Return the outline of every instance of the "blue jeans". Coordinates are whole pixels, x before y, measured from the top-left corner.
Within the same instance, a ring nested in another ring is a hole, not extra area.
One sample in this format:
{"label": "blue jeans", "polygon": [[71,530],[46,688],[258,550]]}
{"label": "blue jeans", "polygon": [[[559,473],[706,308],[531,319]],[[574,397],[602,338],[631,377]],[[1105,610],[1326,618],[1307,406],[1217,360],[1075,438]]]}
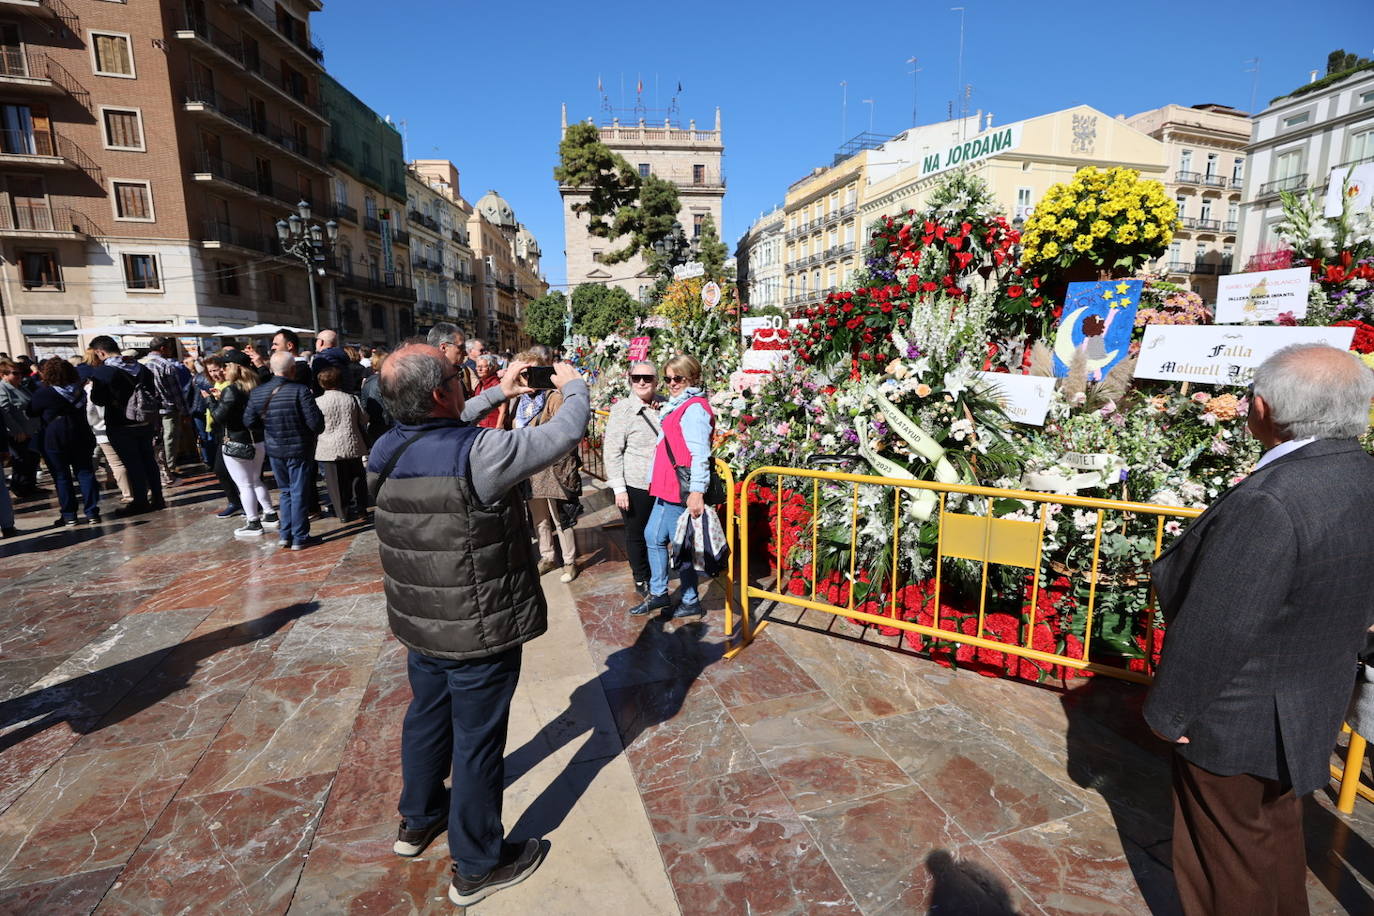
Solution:
{"label": "blue jeans", "polygon": [[44,457],[53,479],[61,515],[64,520],[74,520],[77,515],[77,499],[73,485],[74,479],[80,489],[82,505],[87,518],[98,518],[100,514],[99,507],[99,487],[96,479],[93,460],[88,456],[84,462],[71,460],[69,456],[54,452],[45,452]]}
{"label": "blue jeans", "polygon": [[[666,594],[669,588],[669,547],[679,518],[686,511],[686,507],[656,499],[647,524],[645,533],[651,574],[649,590],[652,595],[659,596]],[[695,603],[698,599],[697,585],[698,577],[695,569],[689,562],[678,566],[680,586],[680,599],[682,603]]]}
{"label": "blue jeans", "polygon": [[3,472],[0,472],[0,528],[15,528],[15,519],[9,486],[5,479]]}
{"label": "blue jeans", "polygon": [[314,487],[314,481],[307,474],[307,461],[302,458],[284,458],[270,457],[270,463],[279,491],[279,540],[287,542],[302,543],[309,535],[309,510],[306,503],[306,487]]}
{"label": "blue jeans", "polygon": [[[502,801],[504,786],[504,760],[510,704],[518,682],[521,664],[521,646],[496,655],[467,661],[441,659],[410,652],[407,665],[412,697],[404,719],[401,745],[403,786],[398,807],[408,829],[422,829],[447,816],[450,853],[460,872],[471,877],[483,874],[498,865],[503,842]],[[445,798],[444,779],[451,774],[451,797]]]}
{"label": "blue jeans", "polygon": [[108,439],[127,471],[133,503],[161,502],[163,498],[160,475],[156,460],[154,446],[154,432],[149,424],[128,426],[106,426]]}
{"label": "blue jeans", "polygon": [[193,415],[192,419],[196,431],[198,451],[203,462],[209,467],[213,468],[215,461],[214,447],[215,439],[212,433],[208,430],[204,411],[199,411]]}

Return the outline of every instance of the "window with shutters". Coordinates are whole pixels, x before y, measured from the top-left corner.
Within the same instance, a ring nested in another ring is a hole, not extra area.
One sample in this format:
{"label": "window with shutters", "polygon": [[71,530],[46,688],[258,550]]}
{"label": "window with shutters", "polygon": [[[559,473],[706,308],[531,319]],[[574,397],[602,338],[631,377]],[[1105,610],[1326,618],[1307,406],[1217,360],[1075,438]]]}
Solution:
{"label": "window with shutters", "polygon": [[136,76],[129,34],[91,31],[90,36],[93,70],[96,75],[126,78],[135,78]]}
{"label": "window with shutters", "polygon": [[126,109],[101,106],[101,113],[104,130],[104,144],[106,149],[130,151],[146,151],[145,147],[140,113],[139,109]]}
{"label": "window with shutters", "polygon": [[230,262],[216,261],[215,266],[218,292],[222,295],[229,296],[238,296],[240,291],[239,286],[238,266]]}
{"label": "window with shutters", "polygon": [[51,251],[42,251],[22,250],[17,252],[21,276],[21,285],[26,290],[55,290],[59,291],[63,289],[59,265],[55,253]]}
{"label": "window with shutters", "polygon": [[286,287],[285,278],[279,271],[273,271],[267,274],[267,281],[268,297],[270,301],[279,302],[284,302],[286,299]]}
{"label": "window with shutters", "polygon": [[126,289],[132,291],[161,291],[160,273],[158,267],[157,256],[153,254],[123,253],[121,257]]}
{"label": "window with shutters", "polygon": [[115,219],[126,221],[155,221],[150,184],[147,180],[125,179],[111,179],[111,194]]}

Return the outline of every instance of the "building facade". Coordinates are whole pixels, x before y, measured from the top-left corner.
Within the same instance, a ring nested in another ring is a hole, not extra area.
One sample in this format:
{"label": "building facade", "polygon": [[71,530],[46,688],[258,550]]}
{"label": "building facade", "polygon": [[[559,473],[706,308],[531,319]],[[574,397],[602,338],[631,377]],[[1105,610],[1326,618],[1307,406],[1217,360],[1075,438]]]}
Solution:
{"label": "building facade", "polygon": [[1364,69],[1331,76],[1272,101],[1269,106],[1254,116],[1240,211],[1239,264],[1243,266],[1251,256],[1281,246],[1276,229],[1282,218],[1281,191],[1325,190],[1332,170],[1374,160],[1374,70]]}
{"label": "building facade", "polygon": [[415,332],[416,294],[411,266],[411,236],[405,224],[407,190],[401,137],[397,129],[330,76],[321,75],[322,93],[330,127],[328,157],[331,171],[329,215],[339,223],[339,239],[329,263],[330,322],[348,342],[383,345],[393,344]]}
{"label": "building facade", "polygon": [[861,262],[859,255],[862,250],[859,208],[866,181],[870,150],[864,150],[832,166],[817,168],[788,187],[784,202],[784,246],[782,287],[785,307],[792,308],[810,303],[845,284]]}
{"label": "building facade", "polygon": [[779,206],[759,218],[738,241],[735,255],[737,283],[744,303],[755,309],[783,306],[785,239],[786,212],[783,206]]}
{"label": "building facade", "polygon": [[[690,239],[699,236],[704,219],[709,215],[719,231],[722,224],[722,205],[727,183],[722,171],[723,146],[720,110],[716,109],[714,130],[700,130],[692,120],[685,129],[666,119],[662,125],[645,123],[625,124],[616,118],[599,127],[601,141],[635,167],[641,176],[655,175],[675,184],[681,203],[678,219]],[[560,185],[564,212],[566,279],[571,288],[584,283],[619,286],[635,297],[644,300],[654,282],[644,259],[638,255],[620,264],[605,265],[596,256],[620,247],[624,240],[607,240],[590,235],[586,229],[586,217],[573,211],[573,205],[588,201],[587,190]],[[567,105],[562,106],[562,133],[567,131]]]}
{"label": "building facade", "polygon": [[1178,205],[1179,223],[1169,250],[1158,262],[1158,269],[1170,279],[1200,294],[1205,301],[1215,302],[1218,276],[1233,272],[1239,213],[1251,124],[1247,114],[1225,106],[1207,103],[1189,107],[1172,104],[1128,118],[1129,125],[1164,143],[1170,167],[1163,183]]}
{"label": "building facade", "polygon": [[523,328],[524,311],[529,302],[546,294],[549,286],[540,273],[540,249],[533,235],[517,220],[511,205],[493,189],[476,202],[468,224],[477,275],[477,336],[485,341],[489,350],[515,352],[529,345],[529,339]]}
{"label": "building facade", "polygon": [[459,195],[459,171],[449,160],[424,160],[413,162],[407,173],[407,225],[411,235],[411,262],[417,293],[417,323],[422,331],[440,320],[457,324],[468,334],[475,334],[476,326],[473,298],[472,250],[468,238],[471,208]]}
{"label": "building facade", "polygon": [[164,4],[77,0],[34,2],[0,2],[0,103],[4,107],[0,149],[0,348],[43,354],[73,347],[73,339],[53,334],[111,323],[165,322],[246,324],[261,320],[300,324],[309,319],[305,267],[276,258],[275,223],[303,201],[324,202],[328,171],[322,150],[326,124],[318,93],[324,55],[310,37],[309,16],[322,8],[318,0]]}

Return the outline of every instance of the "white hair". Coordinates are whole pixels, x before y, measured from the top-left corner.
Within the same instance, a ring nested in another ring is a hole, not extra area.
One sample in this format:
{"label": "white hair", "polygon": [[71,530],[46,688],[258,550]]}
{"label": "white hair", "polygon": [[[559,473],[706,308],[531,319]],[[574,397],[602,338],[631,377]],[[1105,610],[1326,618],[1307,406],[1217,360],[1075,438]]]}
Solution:
{"label": "white hair", "polygon": [[1268,404],[1275,427],[1287,440],[1316,439],[1347,439],[1361,436],[1368,428],[1371,401],[1374,397],[1374,374],[1354,354],[1323,344],[1293,344],[1276,351],[1256,369],[1253,380],[1253,393]]}
{"label": "white hair", "polygon": [[295,371],[295,356],[287,350],[279,350],[271,354],[270,361],[270,369],[274,375],[286,377],[294,377]]}

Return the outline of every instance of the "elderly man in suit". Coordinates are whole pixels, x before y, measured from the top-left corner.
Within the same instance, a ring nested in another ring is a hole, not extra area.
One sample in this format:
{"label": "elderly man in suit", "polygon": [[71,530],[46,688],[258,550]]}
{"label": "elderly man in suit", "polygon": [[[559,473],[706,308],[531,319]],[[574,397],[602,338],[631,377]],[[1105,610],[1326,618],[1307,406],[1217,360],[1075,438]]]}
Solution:
{"label": "elderly man in suit", "polygon": [[1374,463],[1355,440],[1367,429],[1374,376],[1354,355],[1323,345],[1303,345],[1282,348],[1256,369],[1247,423],[1267,451],[1249,476],[1223,495],[1155,562],[1153,581],[1168,628],[1159,669],[1144,712],[1156,735],[1175,743],[1173,864],[1185,913],[1307,914],[1301,799],[1329,781],[1329,759],[1353,685],[1357,658],[1374,615]]}

